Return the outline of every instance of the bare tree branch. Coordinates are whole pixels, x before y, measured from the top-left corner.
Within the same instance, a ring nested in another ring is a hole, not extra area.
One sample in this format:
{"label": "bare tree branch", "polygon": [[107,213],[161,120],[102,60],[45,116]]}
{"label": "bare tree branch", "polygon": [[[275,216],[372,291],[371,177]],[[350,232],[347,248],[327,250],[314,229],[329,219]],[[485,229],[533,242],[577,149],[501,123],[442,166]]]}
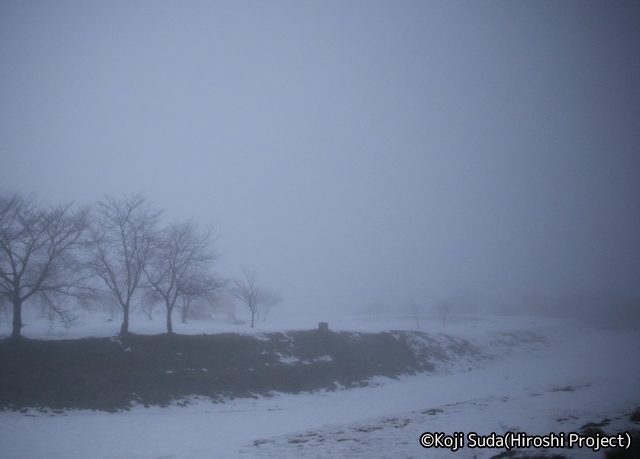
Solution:
{"label": "bare tree branch", "polygon": [[407,304],[408,311],[412,318],[416,321],[416,325],[419,330],[420,328],[420,319],[425,315],[425,309],[424,305],[418,303],[412,298]]}
{"label": "bare tree branch", "polygon": [[447,300],[439,300],[436,304],[435,308],[437,314],[443,321],[443,326],[447,327],[446,326],[447,317],[448,317],[451,311],[452,307],[452,303]]}
{"label": "bare tree branch", "polygon": [[258,299],[260,291],[256,284],[256,275],[255,271],[250,271],[246,269],[243,269],[243,274],[244,278],[241,280],[234,280],[234,286],[230,291],[231,294],[238,299],[243,302],[251,314],[251,327],[254,328],[254,317],[258,309]]}
{"label": "bare tree branch", "polygon": [[0,297],[11,302],[13,306],[13,323],[12,338],[21,337],[22,319],[22,305],[36,294],[61,317],[67,317],[67,311],[58,300],[59,295],[75,295],[81,287],[82,276],[77,256],[77,250],[82,243],[81,237],[87,228],[89,219],[89,209],[85,208],[75,211],[71,209],[71,204],[43,209],[33,195],[26,198],[18,193],[8,193],[0,197]]}
{"label": "bare tree branch", "polygon": [[143,195],[139,194],[130,197],[118,198],[107,196],[98,205],[97,212],[91,228],[90,244],[87,248],[89,255],[89,265],[115,299],[123,311],[123,322],[120,333],[125,335],[129,330],[129,314],[134,296],[139,288],[144,270],[156,247],[158,233],[157,226],[162,212],[154,208]]}
{"label": "bare tree branch", "polygon": [[167,316],[167,333],[172,334],[172,313],[181,298],[183,307],[187,307],[194,298],[203,298],[220,288],[222,284],[210,271],[212,265],[219,256],[212,248],[213,241],[213,228],[209,227],[203,232],[198,231],[197,225],[191,219],[181,224],[172,225],[162,233],[153,256],[144,271],[157,299],[164,303]]}

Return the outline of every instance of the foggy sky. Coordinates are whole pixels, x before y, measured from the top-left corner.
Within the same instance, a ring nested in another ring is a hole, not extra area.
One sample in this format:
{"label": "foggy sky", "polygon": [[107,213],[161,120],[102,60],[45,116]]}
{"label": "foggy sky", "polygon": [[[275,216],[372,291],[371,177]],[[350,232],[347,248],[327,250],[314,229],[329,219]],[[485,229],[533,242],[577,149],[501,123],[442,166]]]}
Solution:
{"label": "foggy sky", "polygon": [[105,194],[126,195],[142,192],[166,212],[166,222],[190,217],[217,225],[220,275],[238,276],[242,265],[256,270],[260,284],[282,292],[291,310],[352,310],[376,300],[401,304],[412,298],[427,303],[465,290],[488,302],[510,301],[529,292],[557,294],[595,289],[640,296],[640,7],[637,2],[283,1],[90,2],[4,1],[0,3],[0,188],[38,194],[45,202],[93,203]]}

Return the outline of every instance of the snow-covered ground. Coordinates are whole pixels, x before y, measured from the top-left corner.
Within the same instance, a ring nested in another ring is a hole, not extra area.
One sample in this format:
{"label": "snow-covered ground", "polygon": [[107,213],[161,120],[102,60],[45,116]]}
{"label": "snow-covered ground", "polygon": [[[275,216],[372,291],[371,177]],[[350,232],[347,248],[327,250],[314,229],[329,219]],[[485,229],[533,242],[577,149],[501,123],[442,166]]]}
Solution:
{"label": "snow-covered ground", "polygon": [[[0,412],[0,458],[114,458],[139,459],[180,458],[390,458],[489,458],[504,449],[424,449],[418,440],[423,432],[499,434],[519,431],[530,435],[569,434],[589,422],[612,421],[602,429],[608,434],[623,432],[635,426],[628,421],[629,414],[640,404],[640,331],[602,331],[570,322],[539,318],[488,317],[451,319],[445,327],[439,320],[421,322],[421,331],[444,333],[469,339],[496,358],[482,361],[480,368],[459,365],[449,372],[427,373],[395,380],[380,378],[367,388],[296,395],[282,394],[260,399],[237,399],[218,404],[196,399],[188,407],[134,407],[131,411],[115,413],[72,411],[60,413],[30,411],[26,413]],[[265,323],[259,322],[254,330],[245,325],[230,325],[223,319],[185,324],[175,323],[176,333],[208,333],[231,332],[254,333],[316,328],[322,317],[288,319],[275,317]],[[30,338],[54,339],[114,335],[119,329],[119,321],[107,322],[105,317],[91,315],[82,326],[63,332],[31,318],[23,333]],[[371,331],[415,329],[415,323],[402,317],[332,317],[328,324],[332,330]],[[135,316],[130,330],[139,334],[164,332],[162,315],[151,321]],[[577,448],[553,451],[571,457],[603,457],[603,452]],[[9,334],[9,324],[1,323],[0,337]]]}

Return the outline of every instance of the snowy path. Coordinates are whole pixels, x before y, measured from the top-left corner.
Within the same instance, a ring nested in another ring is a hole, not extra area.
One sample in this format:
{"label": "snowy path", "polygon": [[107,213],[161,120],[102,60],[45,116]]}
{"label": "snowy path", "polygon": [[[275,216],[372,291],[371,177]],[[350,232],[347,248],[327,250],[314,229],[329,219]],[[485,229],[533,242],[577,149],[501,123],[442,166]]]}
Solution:
{"label": "snowy path", "polygon": [[[454,453],[444,450],[425,450],[418,444],[419,435],[425,431],[500,433],[516,429],[532,434],[574,431],[584,424],[628,413],[640,402],[640,332],[578,332],[573,328],[570,335],[550,347],[524,356],[515,356],[490,362],[482,369],[445,375],[419,375],[369,388],[318,394],[284,395],[256,400],[238,400],[216,405],[204,401],[186,408],[137,408],[121,413],[70,412],[63,415],[0,413],[0,458],[102,458],[106,459],[229,458],[359,457],[363,458],[424,457],[489,458],[498,451],[465,448]],[[601,457],[602,453],[574,449],[569,453],[576,457]],[[624,421],[613,421],[612,430],[628,428]]]}

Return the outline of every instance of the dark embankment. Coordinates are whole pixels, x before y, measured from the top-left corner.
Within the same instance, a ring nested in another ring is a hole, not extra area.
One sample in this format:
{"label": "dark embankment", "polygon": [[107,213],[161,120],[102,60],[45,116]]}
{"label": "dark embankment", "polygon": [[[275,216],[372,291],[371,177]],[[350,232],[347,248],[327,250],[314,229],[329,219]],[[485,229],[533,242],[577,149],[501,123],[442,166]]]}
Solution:
{"label": "dark embankment", "polygon": [[27,407],[52,409],[75,408],[113,411],[130,407],[132,402],[148,405],[164,405],[191,395],[205,396],[217,400],[236,397],[249,397],[274,391],[291,393],[367,385],[367,379],[377,375],[393,377],[424,371],[433,371],[439,363],[463,358],[474,359],[480,355],[479,350],[464,340],[441,336],[436,338],[417,332],[389,332],[374,334],[323,332],[315,330],[253,336],[234,334],[196,335],[132,335],[116,338],[93,338],[53,341],[21,339],[0,341],[0,408],[17,410]]}

